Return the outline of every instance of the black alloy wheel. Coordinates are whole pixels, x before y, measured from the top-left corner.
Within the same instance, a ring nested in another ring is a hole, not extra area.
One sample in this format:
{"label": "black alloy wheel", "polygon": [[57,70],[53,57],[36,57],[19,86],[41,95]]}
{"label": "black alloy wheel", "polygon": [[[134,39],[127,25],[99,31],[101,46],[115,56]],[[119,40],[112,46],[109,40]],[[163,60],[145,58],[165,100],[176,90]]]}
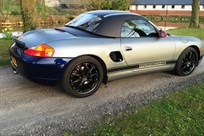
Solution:
{"label": "black alloy wheel", "polygon": [[175,71],[178,75],[185,76],[189,75],[193,72],[196,67],[198,63],[198,55],[197,51],[193,48],[189,47],[190,48],[185,49],[183,53],[180,56],[175,68]]}
{"label": "black alloy wheel", "polygon": [[96,92],[100,85],[102,81],[103,77],[103,71],[100,63],[95,59],[91,57],[86,57],[88,56],[82,58],[78,58],[71,62],[68,66],[64,76],[63,85],[66,91],[70,93],[72,95],[76,97],[86,97],[91,95]]}
{"label": "black alloy wheel", "polygon": [[73,90],[79,93],[88,93],[92,91],[97,85],[99,80],[99,71],[95,65],[91,63],[85,62],[86,63],[82,63],[75,67],[71,74],[71,78],[70,83]]}

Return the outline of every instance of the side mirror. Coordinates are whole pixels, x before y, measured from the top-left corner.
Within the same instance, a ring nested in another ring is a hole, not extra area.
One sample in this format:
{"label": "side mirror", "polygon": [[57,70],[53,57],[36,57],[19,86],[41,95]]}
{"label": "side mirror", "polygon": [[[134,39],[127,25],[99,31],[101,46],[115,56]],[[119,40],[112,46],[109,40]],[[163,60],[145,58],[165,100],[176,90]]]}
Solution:
{"label": "side mirror", "polygon": [[164,38],[168,36],[168,33],[162,30],[159,31],[159,36],[160,38]]}

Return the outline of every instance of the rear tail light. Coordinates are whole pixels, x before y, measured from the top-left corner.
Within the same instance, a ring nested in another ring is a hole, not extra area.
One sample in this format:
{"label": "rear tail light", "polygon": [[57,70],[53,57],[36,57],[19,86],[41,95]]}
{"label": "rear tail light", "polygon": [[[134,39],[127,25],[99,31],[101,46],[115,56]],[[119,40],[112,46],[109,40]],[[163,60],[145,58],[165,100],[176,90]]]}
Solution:
{"label": "rear tail light", "polygon": [[41,44],[35,47],[32,47],[28,49],[24,50],[24,53],[28,55],[40,57],[53,57],[55,50],[53,48],[46,44]]}

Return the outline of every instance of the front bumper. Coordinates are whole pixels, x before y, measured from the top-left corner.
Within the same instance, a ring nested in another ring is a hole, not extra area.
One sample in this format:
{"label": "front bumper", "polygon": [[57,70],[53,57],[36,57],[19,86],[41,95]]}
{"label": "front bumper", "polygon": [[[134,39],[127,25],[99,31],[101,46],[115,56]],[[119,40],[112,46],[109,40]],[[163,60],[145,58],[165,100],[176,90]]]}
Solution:
{"label": "front bumper", "polygon": [[[10,48],[10,52],[11,60],[12,67],[14,71],[14,73],[18,73],[23,76],[30,79],[51,80],[58,80],[61,78],[64,69],[68,63],[68,62],[72,60],[72,58],[47,58],[35,57],[24,54],[22,50],[16,46],[14,45],[13,44]],[[14,65],[14,61],[15,59],[15,63]]]}

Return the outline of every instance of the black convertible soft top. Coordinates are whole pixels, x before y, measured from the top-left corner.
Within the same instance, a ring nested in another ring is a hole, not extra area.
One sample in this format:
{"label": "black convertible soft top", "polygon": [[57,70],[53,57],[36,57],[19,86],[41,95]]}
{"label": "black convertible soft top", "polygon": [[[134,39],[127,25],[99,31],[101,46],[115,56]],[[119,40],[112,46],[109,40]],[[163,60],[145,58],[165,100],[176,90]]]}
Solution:
{"label": "black convertible soft top", "polygon": [[92,11],[84,13],[87,14],[91,14],[99,16],[102,19],[100,23],[93,32],[91,32],[75,27],[67,25],[64,26],[66,27],[57,28],[68,32],[76,36],[80,36],[85,37],[83,36],[94,37],[102,37],[117,38],[121,37],[121,28],[125,21],[130,20],[138,19],[146,21],[149,21],[146,18],[138,14],[124,11],[108,10],[99,10],[95,11]]}
{"label": "black convertible soft top", "polygon": [[139,19],[147,21],[147,19],[138,14],[133,13],[124,11],[106,10],[101,10],[97,11],[91,11],[86,13],[89,14],[93,14],[99,16],[103,19],[100,24],[96,29],[94,33],[98,35],[100,35],[110,37],[120,37],[120,33],[121,29],[122,26],[125,21],[135,19]]}

